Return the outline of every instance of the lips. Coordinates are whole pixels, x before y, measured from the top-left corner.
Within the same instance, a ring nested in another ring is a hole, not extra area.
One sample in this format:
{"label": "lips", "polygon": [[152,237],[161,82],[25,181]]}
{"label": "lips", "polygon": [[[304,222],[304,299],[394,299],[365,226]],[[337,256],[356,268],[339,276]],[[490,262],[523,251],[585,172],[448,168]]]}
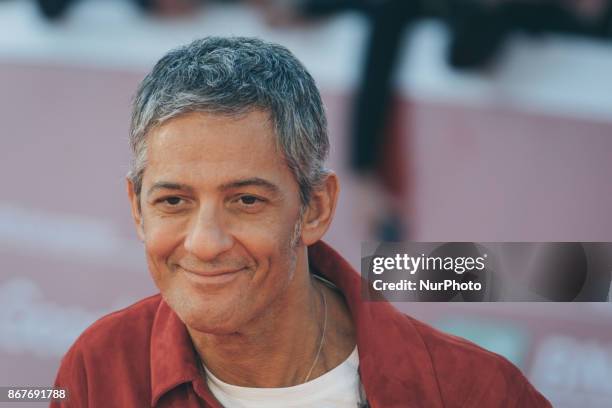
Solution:
{"label": "lips", "polygon": [[238,269],[230,270],[208,271],[201,271],[191,270],[183,267],[179,267],[185,271],[185,272],[202,276],[209,277],[227,274],[234,273],[239,271],[243,269]]}
{"label": "lips", "polygon": [[194,283],[202,285],[219,285],[229,283],[245,270],[245,268],[230,270],[197,271],[188,269],[178,266],[178,269],[184,273],[185,277]]}

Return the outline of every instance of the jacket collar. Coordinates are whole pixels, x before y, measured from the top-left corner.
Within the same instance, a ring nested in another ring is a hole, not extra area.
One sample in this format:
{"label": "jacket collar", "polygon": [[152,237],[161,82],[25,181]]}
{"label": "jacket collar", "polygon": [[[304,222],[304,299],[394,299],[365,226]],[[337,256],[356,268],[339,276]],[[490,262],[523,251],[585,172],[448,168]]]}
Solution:
{"label": "jacket collar", "polygon": [[184,324],[165,301],[161,298],[154,320],[151,335],[151,349],[150,353],[151,375],[151,406],[155,406],[163,395],[181,384],[191,382],[197,394],[208,403],[210,407],[221,408],[219,404],[209,391],[199,368],[199,360],[190,337]]}
{"label": "jacket collar", "polygon": [[[360,275],[337,252],[320,240],[308,249],[309,267],[336,285],[344,295],[356,327],[357,341],[360,362],[359,371],[368,401],[373,408],[414,406],[443,407],[431,358],[426,346],[412,321],[386,301],[366,302],[361,300],[362,281]],[[212,407],[221,407],[209,391],[199,369],[195,349],[184,325],[165,301],[161,300],[153,324],[151,338],[151,399],[153,407],[163,394],[182,384],[191,382],[197,394]]]}
{"label": "jacket collar", "polygon": [[419,406],[434,407],[443,407],[440,392],[429,352],[422,338],[410,318],[400,312],[386,301],[362,301],[362,278],[339,254],[325,243],[321,241],[309,248],[310,267],[336,285],[343,294],[351,313],[356,330],[359,359],[359,371],[368,402],[373,408],[415,407]]}

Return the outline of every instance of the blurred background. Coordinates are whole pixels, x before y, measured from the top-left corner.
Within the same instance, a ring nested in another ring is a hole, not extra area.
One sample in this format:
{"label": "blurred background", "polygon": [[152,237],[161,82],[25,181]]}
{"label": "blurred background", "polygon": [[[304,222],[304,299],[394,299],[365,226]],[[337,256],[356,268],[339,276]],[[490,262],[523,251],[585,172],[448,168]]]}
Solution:
{"label": "blurred background", "polygon": [[[125,192],[125,175],[130,161],[127,140],[131,98],[140,80],[158,59],[170,49],[206,35],[249,35],[284,44],[298,56],[317,80],[328,111],[332,149],[329,165],[339,174],[343,187],[336,219],[326,239],[358,268],[361,241],[394,240],[447,241],[612,241],[612,5],[606,0],[343,0],[211,1],[177,0],[0,0],[0,329],[0,385],[51,385],[63,354],[83,329],[102,315],[156,292],[145,267],[143,250],[134,233]],[[604,303],[474,304],[402,303],[398,308],[445,330],[463,336],[514,361],[556,407],[612,407],[612,303]]]}

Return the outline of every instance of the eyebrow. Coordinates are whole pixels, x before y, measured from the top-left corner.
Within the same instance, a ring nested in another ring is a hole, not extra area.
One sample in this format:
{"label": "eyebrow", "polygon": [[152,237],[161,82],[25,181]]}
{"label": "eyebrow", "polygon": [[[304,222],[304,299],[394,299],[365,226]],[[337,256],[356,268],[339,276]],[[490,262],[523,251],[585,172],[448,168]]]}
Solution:
{"label": "eyebrow", "polygon": [[162,181],[154,183],[147,192],[147,196],[151,195],[151,194],[157,190],[181,190],[190,192],[194,190],[189,186],[184,184],[178,183],[168,182]]}
{"label": "eyebrow", "polygon": [[251,178],[243,179],[223,184],[218,188],[222,191],[238,188],[250,186],[262,187],[272,193],[278,193],[280,190],[278,186],[273,183],[262,178],[256,177]]}
{"label": "eyebrow", "polygon": [[[250,178],[237,180],[222,184],[219,188],[220,191],[226,191],[232,189],[250,186],[262,187],[272,193],[278,193],[280,190],[278,186],[271,182],[259,177]],[[150,195],[157,190],[179,190],[193,192],[193,188],[189,185],[178,183],[162,181],[153,184],[146,193]]]}

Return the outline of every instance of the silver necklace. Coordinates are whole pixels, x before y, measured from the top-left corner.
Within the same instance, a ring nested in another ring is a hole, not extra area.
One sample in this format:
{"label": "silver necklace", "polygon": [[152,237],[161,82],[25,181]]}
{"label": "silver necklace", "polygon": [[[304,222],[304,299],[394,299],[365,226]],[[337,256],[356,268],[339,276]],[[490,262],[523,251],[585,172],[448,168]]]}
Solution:
{"label": "silver necklace", "polygon": [[322,334],[317,353],[311,367],[303,381],[305,384],[309,379],[312,373],[312,372],[316,365],[320,356],[323,346],[325,338],[327,322],[327,304],[326,297],[324,291],[321,291],[321,295],[323,299],[324,309],[324,320]]}
{"label": "silver necklace", "polygon": [[[324,320],[322,333],[321,338],[317,352],[315,358],[311,367],[303,381],[305,384],[309,379],[317,363],[321,353],[323,346],[326,332],[328,312],[328,308],[326,298],[324,291],[321,291],[321,295],[323,299],[324,309]],[[199,360],[198,368],[202,376],[206,379],[205,369],[203,360],[198,356],[198,362]]]}

